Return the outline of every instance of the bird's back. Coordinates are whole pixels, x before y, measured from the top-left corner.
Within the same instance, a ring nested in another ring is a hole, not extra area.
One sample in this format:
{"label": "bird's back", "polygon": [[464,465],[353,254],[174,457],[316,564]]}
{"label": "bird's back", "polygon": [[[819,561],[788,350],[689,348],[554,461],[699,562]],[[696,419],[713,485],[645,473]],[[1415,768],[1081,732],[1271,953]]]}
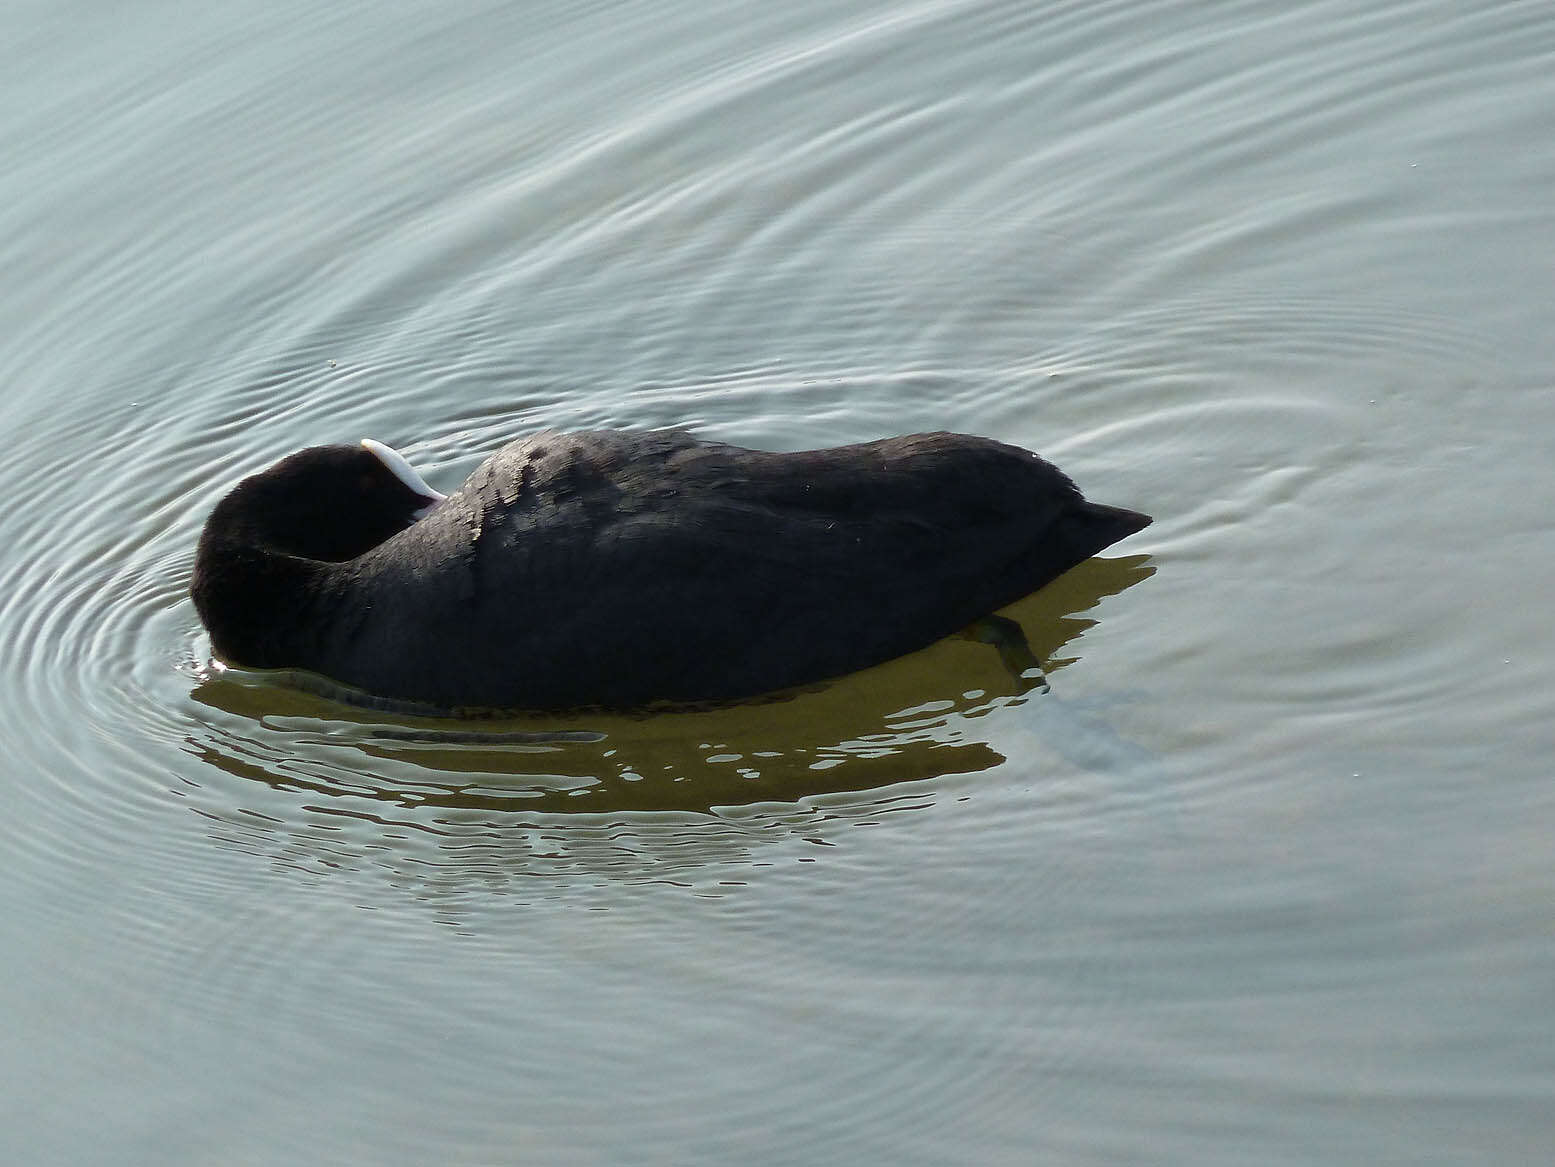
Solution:
{"label": "bird's back", "polygon": [[704,442],[680,432],[537,434],[500,450],[427,520],[388,543],[421,541],[419,572],[434,586],[413,589],[422,620],[407,633],[403,552],[384,555],[385,578],[395,579],[383,614],[397,636],[358,641],[351,669],[365,676],[396,670],[417,698],[438,703],[556,707],[747,696],[851,672],[926,645],[1027,594],[1149,521],[1143,514],[1088,503],[1062,472],[1030,452],[983,438],[929,434],[785,455]]}

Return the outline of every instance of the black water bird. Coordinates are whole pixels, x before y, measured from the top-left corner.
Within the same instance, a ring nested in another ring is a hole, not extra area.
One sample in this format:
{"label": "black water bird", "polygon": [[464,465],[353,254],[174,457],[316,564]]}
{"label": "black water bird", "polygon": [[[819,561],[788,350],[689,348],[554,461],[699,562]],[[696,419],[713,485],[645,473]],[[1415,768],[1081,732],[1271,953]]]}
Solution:
{"label": "black water bird", "polygon": [[984,438],[937,432],[797,453],[771,453],[705,441],[675,431],[540,433],[513,442],[488,459],[450,496],[439,495],[397,452],[378,442],[307,448],[240,482],[214,509],[200,538],[190,592],[219,659],[246,667],[307,669],[378,696],[446,708],[555,709],[737,699],[840,676],[925,646],[1032,592],[1152,520],[1140,512],[1088,502],[1064,473],[1032,452]]}

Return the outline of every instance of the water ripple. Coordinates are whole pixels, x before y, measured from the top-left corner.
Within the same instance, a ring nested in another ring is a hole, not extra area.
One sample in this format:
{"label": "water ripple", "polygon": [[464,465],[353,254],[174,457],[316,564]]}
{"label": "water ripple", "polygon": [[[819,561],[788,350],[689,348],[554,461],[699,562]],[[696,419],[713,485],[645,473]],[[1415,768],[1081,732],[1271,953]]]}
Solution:
{"label": "water ripple", "polygon": [[[153,423],[122,435],[109,457],[22,484],[6,526],[10,552],[0,572],[0,649],[13,666],[7,733],[19,743],[19,764],[39,778],[25,792],[49,827],[25,845],[61,853],[80,835],[129,835],[173,793],[207,824],[202,832],[219,847],[310,878],[355,871],[457,916],[467,888],[506,886],[522,899],[611,880],[625,885],[680,884],[706,890],[780,841],[790,861],[812,847],[813,813],[791,810],[825,791],[852,792],[986,769],[1003,760],[974,725],[979,716],[1024,700],[987,646],[954,640],[887,667],[779,701],[650,717],[587,715],[472,725],[384,716],[241,672],[214,668],[185,592],[199,520],[235,466],[220,440],[190,442],[181,427]],[[1090,624],[1076,613],[1149,573],[1134,560],[1097,563],[1021,608],[1038,652],[1062,667],[1059,647]],[[469,425],[445,455],[457,461],[487,433]],[[64,765],[78,736],[90,740],[90,766]],[[183,845],[177,835],[155,835],[145,861]],[[728,818],[722,808],[774,806],[765,816]],[[102,505],[114,507],[116,522],[103,524]]]}

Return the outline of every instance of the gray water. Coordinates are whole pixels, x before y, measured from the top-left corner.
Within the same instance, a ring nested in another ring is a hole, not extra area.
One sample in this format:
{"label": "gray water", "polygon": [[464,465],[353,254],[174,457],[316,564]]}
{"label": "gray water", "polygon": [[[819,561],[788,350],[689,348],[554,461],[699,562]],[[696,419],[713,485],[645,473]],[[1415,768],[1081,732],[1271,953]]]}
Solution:
{"label": "gray water", "polygon": [[[0,952],[0,1162],[26,1164],[1548,1163],[1555,1134],[1555,999],[1551,446],[1555,416],[1555,10],[1547,3],[700,3],[64,4],[13,1],[0,40],[0,676]],[[683,425],[714,439],[785,450],[940,427],[997,436],[1047,453],[1097,499],[1153,512],[1156,525],[1012,610],[1048,662],[1050,691],[1018,693],[985,646],[959,640],[786,701],[653,717],[522,718],[461,736],[216,668],[185,591],[200,523],[233,480],[305,444],[374,436],[398,446],[446,490],[504,441],[539,427]]]}

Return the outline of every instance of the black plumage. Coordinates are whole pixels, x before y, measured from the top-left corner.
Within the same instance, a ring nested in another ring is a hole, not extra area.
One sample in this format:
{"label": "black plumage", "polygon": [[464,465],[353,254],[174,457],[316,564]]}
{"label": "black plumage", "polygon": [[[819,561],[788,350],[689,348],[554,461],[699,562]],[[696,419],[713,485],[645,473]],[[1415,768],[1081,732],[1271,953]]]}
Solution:
{"label": "black plumage", "polygon": [[983,438],[937,432],[799,453],[769,453],[699,440],[684,431],[547,433],[512,442],[481,465],[460,489],[441,502],[362,446],[307,449],[244,481],[216,507],[202,535],[191,590],[219,657],[243,666],[307,668],[377,695],[438,705],[549,709],[741,698],[846,674],[926,645],[1033,591],[1151,520],[1138,512],[1088,502],[1060,470],[1028,451]]}

